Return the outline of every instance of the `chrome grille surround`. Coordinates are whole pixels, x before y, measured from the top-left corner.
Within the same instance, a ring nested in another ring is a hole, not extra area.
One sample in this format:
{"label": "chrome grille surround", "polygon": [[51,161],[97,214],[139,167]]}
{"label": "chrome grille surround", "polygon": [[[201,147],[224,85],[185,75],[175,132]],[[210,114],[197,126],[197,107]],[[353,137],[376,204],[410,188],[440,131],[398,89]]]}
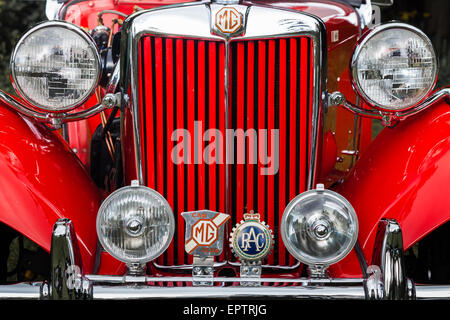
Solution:
{"label": "chrome grille surround", "polygon": [[[124,59],[121,60],[121,85],[123,89],[131,85],[131,93],[130,106],[133,119],[134,148],[135,152],[137,176],[140,183],[144,184],[143,165],[142,160],[139,118],[138,83],[138,48],[140,38],[146,34],[184,38],[191,38],[226,42],[226,63],[228,60],[229,42],[236,37],[243,40],[248,39],[272,39],[297,36],[307,36],[313,38],[313,53],[315,62],[313,75],[314,79],[314,90],[311,131],[310,135],[309,165],[307,183],[307,188],[312,189],[315,183],[315,178],[317,163],[319,131],[326,85],[326,30],[322,21],[314,16],[296,11],[263,6],[249,6],[243,11],[243,5],[226,5],[228,7],[236,7],[241,12],[245,11],[245,29],[243,35],[225,37],[213,33],[212,15],[224,5],[208,2],[171,5],[138,12],[130,16],[124,23],[122,34],[122,50]],[[225,100],[226,112],[229,108],[228,91],[227,85],[225,85]],[[225,65],[225,84],[228,82],[228,65]],[[229,194],[227,185],[225,193]],[[230,127],[226,122],[226,128]]]}

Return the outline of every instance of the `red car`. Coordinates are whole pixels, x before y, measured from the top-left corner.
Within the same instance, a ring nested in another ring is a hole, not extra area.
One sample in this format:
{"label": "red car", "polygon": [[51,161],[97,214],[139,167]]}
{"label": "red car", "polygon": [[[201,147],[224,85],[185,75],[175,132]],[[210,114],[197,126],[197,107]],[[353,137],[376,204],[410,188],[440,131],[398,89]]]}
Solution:
{"label": "red car", "polygon": [[[449,88],[435,89],[439,63],[430,40],[421,30],[400,22],[372,25],[372,5],[390,1],[262,1],[216,0],[186,3],[176,0],[48,1],[47,13],[53,19],[31,28],[18,42],[11,57],[11,78],[18,97],[0,91],[0,282],[0,298],[83,299],[133,299],[190,297],[225,298],[242,297],[384,299],[450,298],[450,198],[447,193],[450,176],[450,129]],[[372,119],[379,119],[385,128],[372,138]]]}

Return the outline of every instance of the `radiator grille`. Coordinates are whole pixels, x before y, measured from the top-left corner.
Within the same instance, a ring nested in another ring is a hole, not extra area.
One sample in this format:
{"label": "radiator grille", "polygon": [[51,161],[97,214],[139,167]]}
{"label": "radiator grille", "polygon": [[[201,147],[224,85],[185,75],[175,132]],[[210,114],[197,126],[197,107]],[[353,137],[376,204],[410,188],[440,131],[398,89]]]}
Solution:
{"label": "radiator grille", "polygon": [[[139,52],[139,88],[142,153],[145,184],[161,193],[168,201],[174,211],[177,225],[174,240],[167,252],[156,261],[164,265],[177,265],[192,263],[191,257],[186,255],[184,249],[184,220],[180,217],[182,212],[203,209],[225,212],[227,207],[232,218],[227,232],[231,231],[231,225],[241,220],[245,212],[252,210],[258,212],[274,231],[275,249],[267,263],[271,265],[287,265],[295,263],[289,256],[282,242],[279,232],[279,223],[286,204],[294,197],[306,189],[308,164],[308,149],[312,95],[312,41],[306,37],[243,41],[234,41],[228,44],[228,61],[226,61],[226,43],[193,39],[180,39],[148,35],[141,38]],[[225,154],[225,144],[216,144],[217,151],[204,154],[205,149],[219,139],[207,129],[218,129],[225,140],[227,123],[229,129],[240,129],[247,134],[249,129],[255,129],[257,141],[264,137],[259,131],[265,128],[268,139],[268,160],[274,141],[270,135],[278,130],[279,162],[275,174],[263,175],[260,170],[264,168],[259,155],[265,149],[247,137],[244,141],[244,149],[239,150],[236,143]],[[176,153],[187,157],[189,163],[173,163],[172,156],[174,149]],[[175,129],[189,131],[191,151],[179,131],[174,133]],[[233,150],[232,164],[225,164],[229,151]],[[252,150],[256,150],[258,162],[252,161]],[[225,86],[228,91],[228,111],[225,102]],[[216,157],[215,163],[210,164],[209,153]],[[240,162],[240,151],[244,153],[245,163]],[[225,85],[225,68],[229,73],[228,81]],[[230,193],[226,197],[226,184]],[[186,153],[176,152],[183,148]],[[219,260],[226,258],[223,253]]]}

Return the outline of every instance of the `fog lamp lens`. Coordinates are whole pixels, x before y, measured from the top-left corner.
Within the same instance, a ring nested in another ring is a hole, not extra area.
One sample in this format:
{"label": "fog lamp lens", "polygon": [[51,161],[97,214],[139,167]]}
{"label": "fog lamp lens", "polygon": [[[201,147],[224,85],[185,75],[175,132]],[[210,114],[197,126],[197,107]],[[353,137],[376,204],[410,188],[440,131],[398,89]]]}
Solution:
{"label": "fog lamp lens", "polygon": [[127,263],[144,263],[153,260],[162,254],[168,247],[173,237],[175,225],[173,213],[167,201],[157,192],[149,188],[142,186],[129,186],[120,189],[112,193],[102,204],[99,210],[97,218],[97,231],[99,239],[105,250],[118,259]]}
{"label": "fog lamp lens", "polygon": [[287,249],[297,260],[308,265],[322,265],[327,266],[335,263],[341,260],[349,253],[356,243],[358,232],[358,223],[356,214],[350,203],[343,197],[337,193],[329,190],[325,190],[319,185],[318,189],[305,192],[299,195],[290,202],[286,208],[282,217],[281,226],[281,233],[283,241]]}

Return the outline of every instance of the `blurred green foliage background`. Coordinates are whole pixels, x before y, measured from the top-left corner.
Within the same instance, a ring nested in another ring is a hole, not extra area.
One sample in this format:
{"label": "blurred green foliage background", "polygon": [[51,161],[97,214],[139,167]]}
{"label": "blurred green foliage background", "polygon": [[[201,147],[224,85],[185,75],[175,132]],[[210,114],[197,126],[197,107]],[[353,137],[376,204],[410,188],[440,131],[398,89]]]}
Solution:
{"label": "blurred green foliage background", "polygon": [[0,89],[4,90],[10,93],[14,93],[14,92],[10,79],[10,70],[9,65],[11,52],[12,52],[16,43],[24,32],[37,23],[47,19],[45,15],[45,0],[0,0]]}
{"label": "blurred green foliage background", "polygon": [[381,21],[384,22],[395,20],[401,21],[415,26],[426,33],[432,42],[437,54],[439,63],[439,76],[436,86],[439,87],[450,85],[450,53],[449,49],[450,31],[450,0],[394,0],[394,5],[390,7],[382,8],[381,13]]}

